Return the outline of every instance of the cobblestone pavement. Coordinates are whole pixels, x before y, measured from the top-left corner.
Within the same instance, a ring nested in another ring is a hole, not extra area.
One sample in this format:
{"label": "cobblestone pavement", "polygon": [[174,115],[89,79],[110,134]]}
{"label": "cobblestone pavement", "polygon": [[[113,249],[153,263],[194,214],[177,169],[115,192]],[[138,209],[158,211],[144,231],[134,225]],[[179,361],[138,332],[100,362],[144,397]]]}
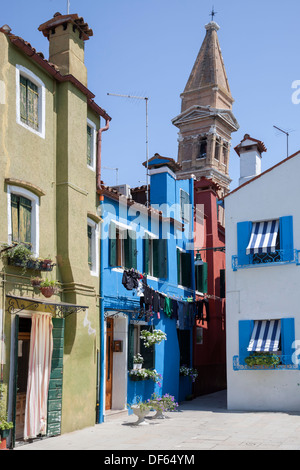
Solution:
{"label": "cobblestone pavement", "polygon": [[300,413],[228,411],[226,405],[226,391],[209,394],[181,404],[178,412],[167,413],[167,419],[147,419],[148,425],[135,426],[136,415],[117,414],[111,417],[107,422],[78,431],[47,439],[37,440],[32,443],[16,447],[16,451],[37,450],[103,450],[107,456],[112,456],[114,450],[119,452],[133,450],[137,451],[148,450],[166,450],[181,454],[185,451],[212,450],[300,450]]}

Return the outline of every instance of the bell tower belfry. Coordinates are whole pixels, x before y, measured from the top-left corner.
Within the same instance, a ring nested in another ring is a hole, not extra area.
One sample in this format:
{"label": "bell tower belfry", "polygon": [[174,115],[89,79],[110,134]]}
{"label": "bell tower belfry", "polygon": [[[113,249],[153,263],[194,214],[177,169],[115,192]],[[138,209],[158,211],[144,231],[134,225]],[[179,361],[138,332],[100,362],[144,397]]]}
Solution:
{"label": "bell tower belfry", "polygon": [[232,112],[232,105],[234,101],[231,94],[217,33],[219,27],[216,22],[212,21],[205,26],[206,34],[191,73],[181,97],[182,101],[180,114],[171,121],[179,129],[178,162],[181,166],[181,171],[177,172],[178,176],[187,177],[194,174],[198,180],[203,176],[211,179],[220,185],[223,195],[229,191],[230,180],[228,172],[229,166],[229,155],[231,143],[231,133],[238,130],[239,125]]}

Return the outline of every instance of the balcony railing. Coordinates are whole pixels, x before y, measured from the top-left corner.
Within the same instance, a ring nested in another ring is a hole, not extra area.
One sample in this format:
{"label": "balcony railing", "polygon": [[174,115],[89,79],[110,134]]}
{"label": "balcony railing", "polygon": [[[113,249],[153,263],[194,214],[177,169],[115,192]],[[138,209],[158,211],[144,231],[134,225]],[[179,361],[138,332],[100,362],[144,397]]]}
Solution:
{"label": "balcony railing", "polygon": [[293,264],[300,265],[300,250],[276,250],[276,252],[272,253],[250,254],[248,260],[249,258],[249,263],[244,265],[239,264],[237,255],[232,256],[232,267],[233,271],[237,271],[239,269],[253,268],[261,266],[271,266],[278,265]]}
{"label": "balcony railing", "polygon": [[[251,371],[272,370],[300,370],[300,363],[296,362],[293,362],[291,356],[285,355],[278,355],[279,361],[277,364],[267,364],[247,365],[245,361],[245,357],[237,356],[233,356],[233,370],[236,371],[247,370]],[[256,356],[252,356],[252,358],[254,357]]]}

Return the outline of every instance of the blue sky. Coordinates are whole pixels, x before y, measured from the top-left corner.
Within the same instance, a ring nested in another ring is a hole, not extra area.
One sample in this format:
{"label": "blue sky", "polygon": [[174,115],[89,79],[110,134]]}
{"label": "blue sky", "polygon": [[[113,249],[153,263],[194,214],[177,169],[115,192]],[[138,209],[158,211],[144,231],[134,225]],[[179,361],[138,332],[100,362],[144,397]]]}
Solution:
{"label": "blue sky", "polygon": [[[111,0],[70,0],[70,12],[81,15],[93,30],[94,35],[85,45],[85,61],[88,71],[88,87],[96,96],[95,101],[112,116],[110,130],[103,134],[102,152],[102,167],[118,168],[118,184],[126,183],[133,187],[144,184],[146,180],[145,169],[142,165],[146,157],[145,101],[111,96],[106,93],[124,94],[149,98],[149,158],[156,153],[177,159],[177,130],[170,121],[180,113],[181,102],[180,98],[205,35],[205,24],[210,21],[209,14],[214,4],[217,14],[215,20],[220,26],[218,34],[232,94],[235,100],[233,111],[240,125],[239,131],[233,134],[230,164],[231,190],[237,186],[239,175],[239,158],[233,149],[242,139],[245,133],[264,142],[268,150],[263,156],[262,171],[286,158],[286,136],[273,128],[274,124],[289,132],[289,155],[300,150],[300,104],[292,103],[293,82],[300,80],[300,4],[299,0],[251,0],[246,1],[234,0]],[[67,0],[13,0],[9,2],[2,0],[0,26],[7,24],[12,28],[12,32],[30,42],[33,47],[48,57],[48,42],[38,30],[38,26],[49,19],[58,11],[64,15],[67,11]],[[106,184],[116,185],[116,174],[114,170],[103,169],[102,177]]]}

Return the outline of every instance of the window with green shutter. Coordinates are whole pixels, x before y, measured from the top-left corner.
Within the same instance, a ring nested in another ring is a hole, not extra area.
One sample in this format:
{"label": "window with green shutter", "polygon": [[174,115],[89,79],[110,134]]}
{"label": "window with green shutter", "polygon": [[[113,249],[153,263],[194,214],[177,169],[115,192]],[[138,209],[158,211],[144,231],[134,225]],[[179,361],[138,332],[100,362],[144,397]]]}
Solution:
{"label": "window with green shutter", "polygon": [[11,205],[12,237],[12,241],[26,243],[31,243],[31,218],[32,204],[30,200],[24,197],[15,194],[11,194]]}
{"label": "window with green shutter", "polygon": [[40,129],[39,128],[39,96],[38,87],[26,77],[20,75],[20,118],[22,122],[36,130]]}
{"label": "window with green shutter", "polygon": [[113,222],[111,222],[109,230],[109,256],[110,266],[127,268],[128,269],[137,269],[137,252],[136,233],[132,230],[127,230],[119,226]]}

